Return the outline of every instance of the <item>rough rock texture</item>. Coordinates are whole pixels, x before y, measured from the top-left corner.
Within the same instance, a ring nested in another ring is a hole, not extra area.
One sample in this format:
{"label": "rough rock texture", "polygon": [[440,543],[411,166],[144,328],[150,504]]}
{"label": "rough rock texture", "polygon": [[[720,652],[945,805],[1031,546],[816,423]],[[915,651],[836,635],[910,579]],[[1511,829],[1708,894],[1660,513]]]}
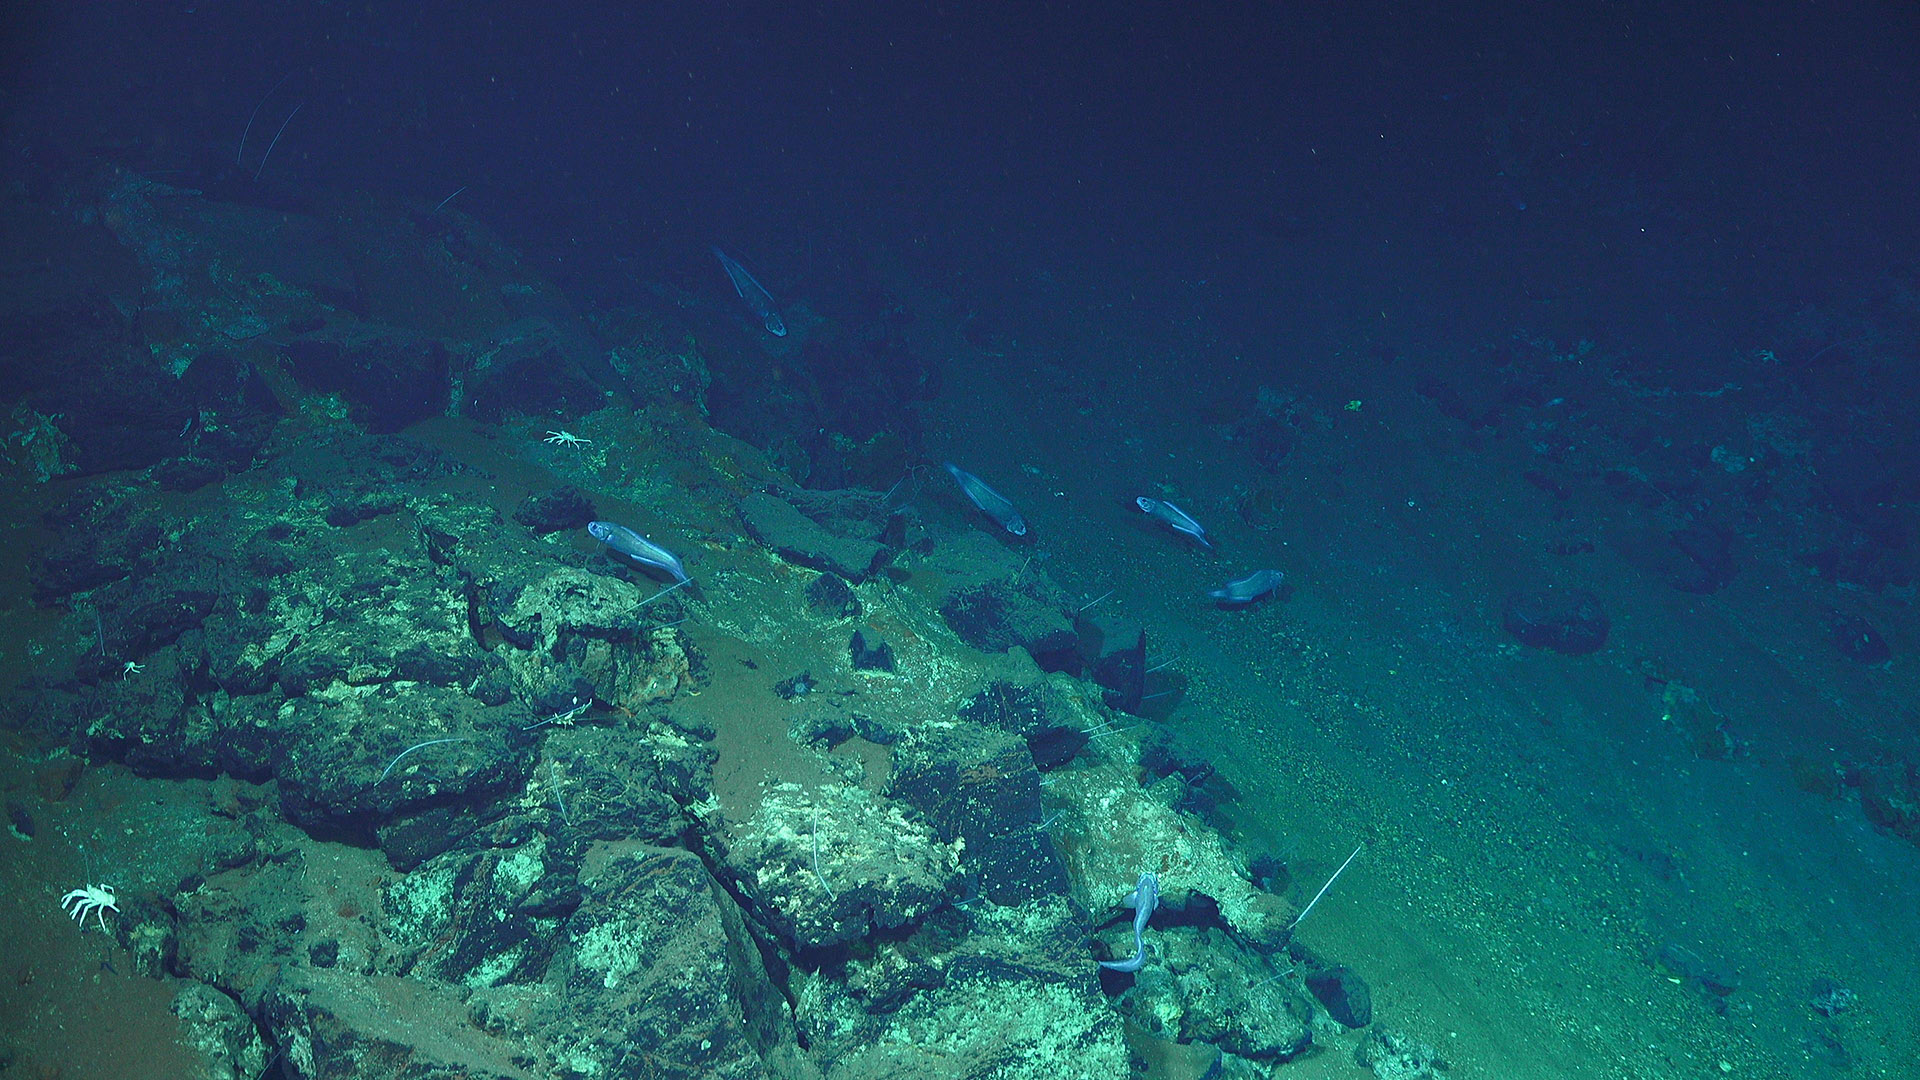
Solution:
{"label": "rough rock texture", "polygon": [[[691,677],[690,661],[678,634],[671,628],[653,626],[654,610],[640,605],[659,590],[644,590],[629,582],[575,568],[561,568],[525,585],[496,615],[501,627],[510,627],[509,643],[518,637],[524,646],[499,651],[519,697],[563,712],[574,701],[595,700],[631,712],[667,702]],[[496,604],[506,598],[496,592],[493,598]]]}
{"label": "rough rock texture", "polygon": [[292,371],[306,384],[323,391],[339,393],[349,403],[350,416],[370,433],[391,434],[415,421],[446,412],[450,356],[444,345],[433,338],[392,328],[358,324],[328,325],[288,341],[283,351]]}
{"label": "rough rock texture", "polygon": [[1040,777],[1022,739],[1001,732],[961,724],[919,729],[894,746],[889,794],[916,807],[944,842],[961,841],[962,867],[984,897],[997,904],[1015,905],[1044,894],[1065,892],[1068,886],[1064,869],[1041,825],[1045,815],[1041,799]]}
{"label": "rough rock texture", "polygon": [[740,501],[740,518],[749,534],[787,560],[834,574],[856,583],[862,581],[875,570],[886,550],[877,540],[835,534],[783,499],[767,493],[753,493]]}
{"label": "rough rock texture", "polygon": [[1206,928],[1182,927],[1155,931],[1151,962],[1134,975],[1134,983],[1123,995],[1119,1006],[1141,1029],[1185,1042],[1205,1041],[1239,1057],[1268,1062],[1293,1059],[1312,1046],[1313,1007],[1289,980],[1277,977],[1274,962],[1238,946],[1218,931]]}
{"label": "rough rock texture", "polygon": [[489,707],[454,690],[416,682],[358,688],[337,683],[285,703],[275,711],[275,771],[280,780],[283,810],[291,822],[323,835],[365,835],[370,828],[394,830],[397,819],[425,813],[434,823],[421,837],[383,836],[382,844],[398,862],[411,863],[444,849],[484,818],[495,801],[524,785],[533,761],[531,740],[524,737],[525,712],[512,706]]}
{"label": "rough rock texture", "polygon": [[1046,670],[1079,670],[1078,639],[1072,624],[1049,589],[1033,584],[1018,587],[999,580],[955,591],[944,600],[939,611],[952,631],[969,645],[984,652],[998,653],[1020,645]]}
{"label": "rough rock texture", "polygon": [[1194,893],[1216,902],[1226,925],[1248,946],[1263,953],[1277,952],[1288,941],[1291,913],[1284,900],[1254,888],[1216,833],[1195,828],[1172,807],[1184,785],[1176,778],[1166,778],[1143,790],[1134,781],[1136,765],[1114,761],[1099,766],[1058,771],[1049,794],[1066,800],[1073,808],[1054,831],[1090,842],[1063,843],[1076,900],[1097,914],[1108,912],[1132,889],[1141,872],[1153,869],[1159,876],[1163,907],[1181,907],[1189,904]]}
{"label": "rough rock texture", "polygon": [[545,1044],[552,1063],[583,1071],[591,1061],[607,1076],[641,1078],[748,1078],[766,1075],[762,1055],[789,1052],[794,1039],[781,997],[770,983],[737,909],[690,852],[628,844],[596,849],[581,870],[579,903],[560,930],[565,949],[556,964],[558,978],[537,987],[479,995],[478,1023]]}
{"label": "rough rock texture", "polygon": [[299,1077],[371,1076],[416,1080],[456,1075],[484,1080],[532,1080],[536,1074],[516,1064],[521,1050],[514,1043],[488,1035],[466,1021],[465,994],[456,987],[389,975],[364,975],[333,969],[295,967],[280,974],[258,1007],[284,1046],[285,1061]]}
{"label": "rough rock texture", "polygon": [[285,826],[267,826],[276,855],[192,881],[176,901],[177,923],[160,908],[137,909],[126,922],[130,937],[145,925],[177,938],[173,968],[209,982],[259,1018],[298,1076],[536,1076],[582,1069],[613,1077],[766,1076],[762,1055],[798,1060],[783,998],[770,985],[739,909],[690,850],[658,846],[686,834],[694,819],[670,798],[705,793],[711,752],[660,725],[637,732],[568,727],[552,735],[534,785],[450,849],[399,875],[383,871],[371,852],[335,857],[309,852]]}
{"label": "rough rock texture", "polygon": [[1605,644],[1610,625],[1598,597],[1588,591],[1576,589],[1544,589],[1510,594],[1503,603],[1502,622],[1506,630],[1522,643],[1535,648],[1544,648],[1570,655],[1582,655],[1595,652]]}
{"label": "rough rock texture", "polygon": [[723,862],[727,875],[770,929],[794,948],[811,949],[851,942],[876,930],[895,930],[915,924],[957,892],[962,844],[939,840],[932,829],[903,813],[901,806],[854,786],[839,785],[811,791],[789,782],[770,789],[752,817],[734,828]]}
{"label": "rough rock texture", "polygon": [[555,318],[533,316],[502,326],[492,338],[475,344],[476,361],[463,381],[466,394],[464,409],[477,418],[496,421],[511,415],[546,417],[583,415],[605,404],[606,389],[615,383],[600,349],[584,329],[555,312]]}
{"label": "rough rock texture", "polygon": [[183,985],[172,1003],[172,1011],[181,1020],[184,1040],[202,1059],[204,1080],[251,1080],[262,1075],[267,1063],[268,1051],[254,1023],[234,999],[206,984],[196,982]]}
{"label": "rough rock texture", "polygon": [[1357,972],[1343,965],[1335,965],[1307,975],[1305,981],[1308,988],[1336,1021],[1348,1028],[1362,1028],[1371,1023],[1372,1015],[1370,988]]}
{"label": "rough rock texture", "polygon": [[541,536],[568,529],[584,528],[598,515],[591,498],[571,484],[528,496],[513,515],[515,520]]}
{"label": "rough rock texture", "polygon": [[1380,1080],[1425,1080],[1445,1073],[1449,1065],[1430,1045],[1398,1032],[1375,1028],[1367,1034],[1355,1051],[1355,1062],[1368,1069]]}
{"label": "rough rock texture", "polygon": [[852,617],[860,614],[861,606],[857,597],[845,579],[834,573],[824,572],[804,590],[807,609],[820,618],[837,619]]}
{"label": "rough rock texture", "polygon": [[950,909],[905,940],[881,944],[869,955],[851,957],[843,980],[815,973],[803,977],[797,989],[797,1022],[830,1077],[1101,1077],[1123,1075],[1127,1058],[1118,1020],[1099,994],[1084,948],[1084,920],[1063,897],[1049,897],[1009,908],[973,903],[963,912]]}
{"label": "rough rock texture", "polygon": [[[909,472],[911,400],[932,390],[889,336],[837,340],[815,315],[778,356],[756,338],[711,385],[685,323],[664,312],[603,311],[591,327],[458,207],[413,213],[369,200],[262,210],[109,170],[70,193],[59,219],[87,220],[88,282],[51,305],[3,302],[22,394],[8,446],[24,480],[127,469],[80,483],[45,518],[54,542],[30,568],[36,601],[63,614],[38,681],[5,703],[11,732],[48,755],[47,800],[114,776],[88,854],[123,872],[109,933],[143,975],[194,980],[178,1007],[213,1074],[412,1077],[1116,1077],[1130,1068],[1113,976],[1097,974],[1091,908],[1107,953],[1128,933],[1121,897],[1145,867],[1160,872],[1174,929],[1149,929],[1159,974],[1183,975],[1173,1030],[1203,1031],[1256,1061],[1289,1053],[1280,1028],[1222,1016],[1201,995],[1209,980],[1252,975],[1286,934],[1281,902],[1253,891],[1167,783],[1148,790],[1096,687],[1075,680],[1087,661],[1041,555],[978,527],[945,534],[875,492]],[[598,502],[663,528],[701,569],[699,585],[667,593],[572,533]],[[837,490],[799,491],[760,454],[712,430],[699,404],[769,358],[814,387],[743,403],[771,425],[760,445]],[[715,741],[779,737],[784,726],[825,781],[714,793]],[[692,640],[725,640],[727,684],[695,710],[677,698],[722,681]],[[441,412],[465,423],[422,429],[444,449],[386,431]],[[785,559],[825,568],[818,579],[750,550],[740,524]],[[10,819],[26,832],[49,807],[10,793]],[[943,628],[913,583],[948,589]],[[565,426],[583,441],[547,446],[543,433]]]}

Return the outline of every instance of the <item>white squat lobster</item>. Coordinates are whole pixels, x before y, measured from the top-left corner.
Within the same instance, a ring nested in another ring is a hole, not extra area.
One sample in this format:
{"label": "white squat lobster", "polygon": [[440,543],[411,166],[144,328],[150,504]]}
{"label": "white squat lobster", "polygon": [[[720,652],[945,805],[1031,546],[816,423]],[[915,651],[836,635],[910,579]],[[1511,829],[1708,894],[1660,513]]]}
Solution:
{"label": "white squat lobster", "polygon": [[547,431],[546,436],[542,441],[546,443],[572,446],[577,448],[591,443],[593,440],[581,438],[563,429],[558,431]]}
{"label": "white squat lobster", "polygon": [[110,885],[87,885],[81,888],[73,890],[63,896],[61,900],[62,911],[67,911],[84,929],[84,920],[87,914],[94,914],[103,932],[106,932],[103,911],[111,909],[119,914],[116,894]]}

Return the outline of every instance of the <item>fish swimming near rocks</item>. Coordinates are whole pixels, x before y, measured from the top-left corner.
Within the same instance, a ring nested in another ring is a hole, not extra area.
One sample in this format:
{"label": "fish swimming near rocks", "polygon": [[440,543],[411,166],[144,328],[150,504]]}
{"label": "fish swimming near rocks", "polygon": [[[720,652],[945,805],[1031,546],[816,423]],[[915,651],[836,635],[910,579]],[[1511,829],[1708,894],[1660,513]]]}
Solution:
{"label": "fish swimming near rocks", "polygon": [[1134,908],[1135,913],[1133,928],[1136,950],[1131,958],[1121,961],[1099,961],[1099,967],[1121,972],[1137,972],[1144,964],[1146,959],[1143,932],[1157,907],[1159,896],[1157,876],[1149,870],[1141,875],[1136,886],[1123,901],[1124,905]]}
{"label": "fish swimming near rocks", "polygon": [[677,582],[684,583],[690,579],[680,559],[668,551],[632,529],[608,521],[592,521],[586,526],[591,536],[614,550],[646,566],[666,572]]}
{"label": "fish swimming near rocks", "polygon": [[710,249],[720,262],[739,296],[744,300],[755,315],[761,319],[766,330],[772,335],[784,337],[788,331],[770,293],[738,263],[717,246]]}
{"label": "fish swimming near rocks", "polygon": [[1278,570],[1264,569],[1228,583],[1220,589],[1210,591],[1208,595],[1224,604],[1236,606],[1250,604],[1278,588],[1284,580],[1284,574]]}
{"label": "fish swimming near rocks", "polygon": [[1026,523],[1010,501],[975,476],[949,462],[943,466],[953,477],[967,498],[980,510],[992,518],[1008,532],[1016,536],[1024,536],[1027,531]]}
{"label": "fish swimming near rocks", "polygon": [[1192,538],[1208,549],[1212,548],[1203,527],[1189,515],[1172,503],[1141,496],[1134,500],[1140,510],[1165,523],[1175,530]]}

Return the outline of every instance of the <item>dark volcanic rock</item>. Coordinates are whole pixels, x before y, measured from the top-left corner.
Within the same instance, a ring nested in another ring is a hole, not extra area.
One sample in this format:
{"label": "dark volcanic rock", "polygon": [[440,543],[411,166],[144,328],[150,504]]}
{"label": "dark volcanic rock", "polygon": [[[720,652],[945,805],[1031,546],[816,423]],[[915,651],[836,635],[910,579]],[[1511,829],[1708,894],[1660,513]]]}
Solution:
{"label": "dark volcanic rock", "polygon": [[989,726],[1023,737],[1036,768],[1044,772],[1067,764],[1090,742],[1091,736],[1078,725],[1052,716],[1048,707],[1050,698],[1045,692],[1045,683],[1029,688],[997,679],[960,709],[959,716],[972,723]]}
{"label": "dark volcanic rock", "polygon": [[1687,562],[1676,568],[1670,579],[1675,588],[1691,593],[1706,594],[1714,592],[1732,580],[1736,569],[1732,549],[1732,534],[1713,525],[1697,524],[1671,532],[1670,538],[1677,549],[1686,556]]}
{"label": "dark volcanic rock", "polygon": [[177,457],[166,460],[153,467],[151,474],[162,490],[177,492],[188,492],[196,490],[220,479],[226,472],[217,463],[196,457]]}
{"label": "dark volcanic rock", "polygon": [[1026,648],[1044,670],[1078,670],[1078,638],[1069,619],[1058,606],[1042,598],[1037,591],[996,581],[950,593],[939,609],[948,625],[964,642],[984,652],[1001,653],[1017,645]]}
{"label": "dark volcanic rock", "polygon": [[999,731],[963,727],[921,731],[895,748],[890,792],[921,811],[942,841],[964,840],[962,867],[981,881],[983,894],[998,905],[1022,904],[1036,895],[1066,892],[1064,869],[1036,825],[1042,816],[1039,777],[1022,739]]}
{"label": "dark volcanic rock", "polygon": [[804,593],[808,608],[817,616],[835,619],[852,617],[860,613],[861,607],[857,597],[845,579],[831,572],[825,572],[808,585]]}
{"label": "dark volcanic rock", "polygon": [[786,783],[770,787],[750,819],[730,824],[720,865],[735,890],[746,897],[757,922],[792,949],[806,950],[833,948],[866,937],[876,931],[898,931],[918,924],[943,903],[959,894],[960,858],[959,844],[946,842],[899,801],[849,786],[804,791],[798,784]]}
{"label": "dark volcanic rock", "polygon": [[569,484],[549,491],[529,496],[513,514],[515,520],[542,536],[569,529],[583,528],[597,516],[594,504],[583,492]]}
{"label": "dark volcanic rock", "polygon": [[1334,1019],[1348,1028],[1363,1028],[1372,1021],[1370,991],[1367,984],[1351,969],[1345,966],[1335,966],[1325,970],[1307,975],[1305,981],[1310,992],[1323,1004]]}
{"label": "dark volcanic rock", "polygon": [[511,415],[558,417],[581,416],[607,403],[607,392],[621,387],[618,378],[608,367],[602,349],[582,326],[557,311],[552,319],[534,315],[505,326],[493,340],[480,343],[476,351],[488,357],[486,364],[464,374],[468,409],[475,418],[497,422]]}
{"label": "dark volcanic rock", "polygon": [[1236,432],[1236,437],[1244,442],[1258,465],[1271,472],[1277,470],[1279,464],[1297,445],[1299,438],[1297,429],[1282,417],[1258,415],[1242,423]]}
{"label": "dark volcanic rock", "polygon": [[1582,655],[1596,651],[1605,643],[1610,625],[1597,596],[1584,590],[1547,589],[1508,595],[1503,607],[1502,620],[1506,630],[1529,647],[1548,649],[1570,655]]}
{"label": "dark volcanic rock", "polygon": [[445,411],[449,392],[450,357],[444,345],[432,338],[393,328],[357,325],[349,327],[329,327],[289,342],[284,351],[293,371],[302,382],[319,390],[340,393],[354,420],[371,433],[393,433],[413,422]]}
{"label": "dark volcanic rock", "polygon": [[740,502],[741,519],[749,534],[784,558],[817,569],[834,573],[850,581],[863,581],[880,561],[885,549],[877,541],[836,535],[784,500],[766,493],[753,493]]}
{"label": "dark volcanic rock", "polygon": [[1830,632],[1835,645],[1847,658],[1866,664],[1878,664],[1891,659],[1891,649],[1885,640],[1870,623],[1860,616],[1836,612],[1830,624]]}
{"label": "dark volcanic rock", "polygon": [[1135,714],[1139,713],[1145,692],[1146,668],[1146,632],[1139,628],[1131,639],[1109,640],[1119,647],[1108,649],[1093,666],[1092,679],[1103,688],[1103,701],[1108,707]]}
{"label": "dark volcanic rock", "polygon": [[866,632],[856,630],[852,636],[849,645],[852,667],[856,670],[878,670],[891,672],[895,670],[894,654],[890,644],[876,637],[869,638]]}

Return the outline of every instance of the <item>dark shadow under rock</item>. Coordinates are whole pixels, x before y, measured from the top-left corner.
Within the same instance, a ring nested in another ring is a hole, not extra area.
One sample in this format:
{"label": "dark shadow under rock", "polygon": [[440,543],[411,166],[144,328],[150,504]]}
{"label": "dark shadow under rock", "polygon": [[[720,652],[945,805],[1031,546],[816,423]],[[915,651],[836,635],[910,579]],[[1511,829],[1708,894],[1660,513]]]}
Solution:
{"label": "dark shadow under rock", "polygon": [[895,671],[895,654],[889,643],[865,630],[856,630],[849,642],[850,662],[854,670],[871,670],[891,672]]}
{"label": "dark shadow under rock", "polygon": [[1581,589],[1546,589],[1508,595],[1503,606],[1502,619],[1505,629],[1523,644],[1571,655],[1583,655],[1597,651],[1606,641],[1610,625],[1597,596]]}
{"label": "dark shadow under rock", "polygon": [[596,510],[592,500],[573,485],[564,485],[558,488],[528,496],[514,512],[514,519],[527,527],[537,535],[543,536],[569,529],[583,528],[596,517]]}
{"label": "dark shadow under rock", "polygon": [[1287,1061],[1306,1053],[1313,1045],[1311,1005],[1288,980],[1274,978],[1274,959],[1239,944],[1220,929],[1190,927],[1156,928],[1152,932],[1152,962],[1142,967],[1118,1001],[1118,1009],[1151,1034],[1184,1042],[1205,1041],[1237,1056],[1263,1062]]}
{"label": "dark shadow under rock", "polygon": [[[533,761],[525,711],[513,706],[487,707],[456,689],[417,684],[358,692],[346,689],[315,699],[295,699],[274,713],[274,754],[284,813],[291,822],[322,836],[349,836],[364,842],[377,824],[384,823],[395,845],[388,852],[398,865],[412,865],[448,847],[490,815],[493,802],[525,786]],[[399,829],[394,823],[430,810],[441,820],[428,831]]]}
{"label": "dark shadow under rock", "polygon": [[1023,903],[1033,897],[1067,891],[1065,870],[1038,824],[1044,819],[1039,777],[1022,738],[992,729],[957,727],[919,729],[894,747],[889,793],[917,808],[934,827],[941,841],[963,841],[963,866],[989,900],[1004,905]]}
{"label": "dark shadow under rock", "polygon": [[742,523],[750,535],[784,559],[834,574],[856,583],[870,575],[880,562],[886,550],[876,540],[836,535],[789,503],[771,494],[756,492],[742,499],[739,508]]}
{"label": "dark shadow under rock", "polygon": [[860,602],[846,580],[835,573],[824,572],[805,588],[804,594],[808,609],[818,617],[832,619],[848,618],[858,615],[861,610]]}
{"label": "dark shadow under rock", "polygon": [[339,393],[356,423],[373,434],[395,433],[410,423],[446,412],[450,389],[450,354],[438,339],[391,327],[362,324],[329,325],[288,342],[282,351],[293,373],[306,385],[321,391]]}
{"label": "dark shadow under rock", "polygon": [[1871,623],[1864,618],[1855,614],[1835,612],[1829,622],[1830,636],[1836,647],[1847,658],[1863,664],[1881,664],[1891,659],[1891,648]]}
{"label": "dark shadow under rock", "polygon": [[1341,964],[1322,971],[1307,975],[1305,980],[1308,988],[1336,1021],[1346,1027],[1355,1029],[1365,1027],[1372,1022],[1370,987],[1351,969]]}
{"label": "dark shadow under rock", "polygon": [[945,598],[939,610],[950,628],[967,644],[983,652],[1000,653],[1016,646],[1024,647],[1045,670],[1078,670],[1078,639],[1072,624],[1056,602],[1037,586],[1014,586],[998,580],[973,587],[956,590]]}

